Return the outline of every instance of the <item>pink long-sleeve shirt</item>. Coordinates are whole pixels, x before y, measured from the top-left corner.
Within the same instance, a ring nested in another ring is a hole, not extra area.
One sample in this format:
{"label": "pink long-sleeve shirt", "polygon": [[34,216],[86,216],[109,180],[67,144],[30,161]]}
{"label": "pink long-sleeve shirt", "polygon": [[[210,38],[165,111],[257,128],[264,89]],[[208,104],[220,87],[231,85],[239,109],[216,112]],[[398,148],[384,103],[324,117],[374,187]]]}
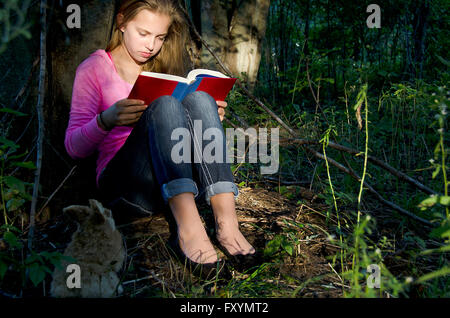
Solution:
{"label": "pink long-sleeve shirt", "polygon": [[65,147],[69,155],[74,159],[78,159],[88,157],[98,150],[97,166],[96,171],[96,180],[97,188],[100,174],[109,162],[123,145],[134,127],[130,126],[116,126],[110,131],[105,131],[99,127],[96,118],[99,113],[108,108],[118,101],[127,98],[131,90],[133,85],[127,82],[120,77],[116,70],[110,54],[104,50],[99,49],[93,53],[77,67],[73,88],[71,104],[69,124],[65,135]]}

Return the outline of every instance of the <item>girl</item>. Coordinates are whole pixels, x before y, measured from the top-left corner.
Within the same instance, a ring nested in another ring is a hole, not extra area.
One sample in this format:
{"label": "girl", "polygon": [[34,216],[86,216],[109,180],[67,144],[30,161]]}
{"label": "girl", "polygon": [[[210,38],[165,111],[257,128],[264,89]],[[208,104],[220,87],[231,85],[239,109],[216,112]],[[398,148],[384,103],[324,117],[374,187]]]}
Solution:
{"label": "girl", "polygon": [[[148,0],[144,1],[128,0],[122,4],[116,17],[114,32],[106,50],[97,50],[78,66],[74,82],[69,123],[65,138],[65,145],[68,153],[74,159],[87,157],[98,150],[96,182],[104,205],[113,210],[126,212],[133,208],[148,213],[169,206],[177,228],[172,233],[171,242],[191,264],[216,265],[218,261],[216,252],[201,221],[195,201],[202,198],[212,207],[216,225],[216,239],[225,253],[241,258],[245,255],[253,255],[255,250],[240,232],[235,209],[235,199],[239,193],[230,168],[225,159],[218,163],[193,163],[174,163],[170,156],[172,147],[179,142],[170,139],[173,129],[184,127],[191,132],[192,147],[203,148],[207,143],[199,144],[195,142],[193,120],[202,120],[202,132],[211,127],[218,128],[223,132],[222,121],[227,103],[223,101],[214,101],[211,96],[203,92],[196,92],[187,96],[182,103],[170,96],[162,96],[150,105],[144,105],[144,101],[127,99],[135,81],[142,70],[185,76],[187,27],[182,14],[176,4],[169,0]],[[226,138],[223,133],[223,152],[225,157]]]}

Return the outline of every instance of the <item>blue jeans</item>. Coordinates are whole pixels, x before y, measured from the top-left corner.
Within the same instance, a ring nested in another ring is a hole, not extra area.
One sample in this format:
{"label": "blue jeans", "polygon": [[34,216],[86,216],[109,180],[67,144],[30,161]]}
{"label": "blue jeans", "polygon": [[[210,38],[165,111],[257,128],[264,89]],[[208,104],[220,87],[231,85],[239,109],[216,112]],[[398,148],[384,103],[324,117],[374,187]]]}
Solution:
{"label": "blue jeans", "polygon": [[[226,162],[226,137],[219,118],[217,104],[211,96],[204,92],[195,92],[190,94],[181,102],[170,96],[163,96],[154,101],[143,113],[124,144],[103,170],[99,179],[99,191],[103,204],[108,208],[112,209],[116,206],[125,207],[126,210],[133,209],[146,214],[152,214],[159,209],[168,210],[168,199],[181,193],[189,192],[193,193],[196,201],[204,200],[210,205],[210,198],[216,194],[230,192],[237,198],[239,191],[233,180],[230,164]],[[213,141],[200,138],[198,129],[194,129],[194,121],[201,121],[201,135],[207,128],[217,128],[222,134],[222,143],[215,147],[222,147],[223,157],[211,163],[194,159],[195,147],[198,153],[203,153],[203,148]],[[172,158],[172,151],[176,145],[180,145],[180,139],[171,140],[172,132],[179,127],[189,132],[191,160],[177,163]]]}

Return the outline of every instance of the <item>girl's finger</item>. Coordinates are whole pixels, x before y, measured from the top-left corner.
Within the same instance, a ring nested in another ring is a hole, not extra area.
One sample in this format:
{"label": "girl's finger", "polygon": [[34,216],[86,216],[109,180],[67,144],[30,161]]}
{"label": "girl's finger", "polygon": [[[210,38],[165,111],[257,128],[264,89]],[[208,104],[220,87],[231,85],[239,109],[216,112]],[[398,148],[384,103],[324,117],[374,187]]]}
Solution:
{"label": "girl's finger", "polygon": [[137,113],[126,113],[121,115],[120,119],[122,122],[131,121],[135,121],[139,119],[141,117],[142,113],[135,112]]}
{"label": "girl's finger", "polygon": [[125,104],[126,106],[137,105],[143,105],[145,102],[143,100],[133,99],[125,99],[124,102],[125,100]]}
{"label": "girl's finger", "polygon": [[129,100],[132,101],[134,104],[139,105],[143,105],[145,102],[142,100],[134,99]]}
{"label": "girl's finger", "polygon": [[216,102],[219,107],[223,107],[223,108],[227,107],[227,102],[223,101],[216,101]]}
{"label": "girl's finger", "polygon": [[131,106],[127,108],[127,112],[125,113],[132,113],[143,112],[148,106],[149,105],[145,105],[141,106],[139,105],[137,106]]}

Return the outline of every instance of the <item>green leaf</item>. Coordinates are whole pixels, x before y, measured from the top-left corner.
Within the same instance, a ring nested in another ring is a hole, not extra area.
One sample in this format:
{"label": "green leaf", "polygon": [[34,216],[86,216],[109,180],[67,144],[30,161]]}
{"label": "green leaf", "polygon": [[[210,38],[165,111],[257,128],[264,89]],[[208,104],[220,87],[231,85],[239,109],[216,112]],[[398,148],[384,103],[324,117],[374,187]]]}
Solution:
{"label": "green leaf", "polygon": [[10,108],[4,107],[6,108],[0,108],[0,112],[9,113],[19,116],[25,116],[29,115],[12,109]]}
{"label": "green leaf", "polygon": [[422,283],[424,282],[438,277],[450,275],[450,267],[448,266],[446,266],[438,270],[424,275],[417,280],[418,283]]}
{"label": "green leaf", "polygon": [[34,263],[30,265],[29,270],[29,276],[34,286],[36,286],[42,282],[44,280],[45,276],[45,272],[43,268],[38,264],[36,263]]}
{"label": "green leaf", "polygon": [[36,167],[32,161],[28,161],[26,162],[12,162],[11,164],[15,166],[21,167],[29,169],[36,169]]}
{"label": "green leaf", "polygon": [[2,178],[2,182],[4,182],[8,187],[19,190],[19,192],[24,193],[25,193],[25,182],[19,179],[12,176],[5,176]]}
{"label": "green leaf", "polygon": [[18,186],[23,182],[21,180],[12,176],[4,176],[1,180],[8,186],[11,188],[15,188],[13,187]]}
{"label": "green leaf", "polygon": [[286,238],[282,240],[281,245],[286,252],[291,256],[293,255],[293,246]]}
{"label": "green leaf", "polygon": [[444,65],[449,66],[450,66],[450,62],[446,60],[440,56],[436,54],[436,56]]}
{"label": "green leaf", "polygon": [[265,249],[264,250],[264,255],[266,256],[270,256],[276,253],[280,248],[281,243],[282,239],[282,236],[278,235],[274,237],[274,239],[268,242]]}
{"label": "green leaf", "polygon": [[20,146],[15,143],[15,142],[8,139],[4,137],[0,136],[0,143],[6,146],[7,147],[15,149],[20,148]]}
{"label": "green leaf", "polygon": [[24,199],[13,198],[9,200],[8,200],[6,204],[6,207],[8,211],[15,211],[20,207],[26,202]]}
{"label": "green leaf", "polygon": [[4,224],[0,226],[0,230],[1,229],[14,231],[18,233],[21,233],[21,231],[16,227],[12,225],[8,224]]}
{"label": "green leaf", "polygon": [[22,245],[20,241],[18,239],[15,234],[9,231],[5,232],[4,231],[3,238],[8,244],[11,248],[20,248]]}
{"label": "green leaf", "polygon": [[450,196],[440,196],[434,195],[430,197],[422,201],[422,202],[417,206],[421,208],[421,210],[425,210],[430,207],[434,206],[436,204],[440,204],[445,206],[449,206],[450,204]]}
{"label": "green leaf", "polygon": [[438,164],[437,163],[436,168],[432,175],[432,179],[435,179],[438,175],[441,169],[441,166]]}
{"label": "green leaf", "polygon": [[20,158],[26,155],[27,153],[28,155],[28,151],[26,151],[22,154],[12,156],[8,156],[8,159],[11,160],[15,160]]}
{"label": "green leaf", "polygon": [[444,238],[446,234],[447,235],[450,234],[450,224],[446,224],[444,225],[434,229],[430,232],[429,237],[433,238],[438,239]]}
{"label": "green leaf", "polygon": [[356,111],[362,104],[363,103],[367,93],[367,84],[365,84],[359,92],[357,96],[357,102],[353,107],[354,110]]}

